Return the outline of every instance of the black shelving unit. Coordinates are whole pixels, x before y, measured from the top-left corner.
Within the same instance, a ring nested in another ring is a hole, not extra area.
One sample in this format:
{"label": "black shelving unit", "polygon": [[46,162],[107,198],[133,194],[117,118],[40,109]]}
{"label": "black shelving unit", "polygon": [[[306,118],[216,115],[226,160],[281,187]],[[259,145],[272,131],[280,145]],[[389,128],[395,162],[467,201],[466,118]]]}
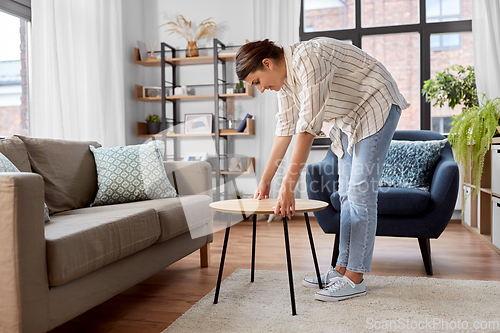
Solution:
{"label": "black shelving unit", "polygon": [[[216,154],[215,159],[215,180],[214,201],[221,201],[221,194],[224,194],[224,198],[228,199],[228,183],[231,182],[237,192],[237,186],[235,180],[235,175],[221,173],[221,162],[226,166],[229,164],[228,155],[231,148],[230,145],[231,137],[226,135],[220,135],[221,123],[227,128],[228,123],[227,112],[227,97],[221,96],[220,92],[222,88],[222,94],[226,94],[228,85],[227,76],[226,61],[219,57],[220,51],[226,49],[226,45],[216,38],[214,38],[212,47],[213,53],[214,81],[214,93],[213,97],[214,105],[214,141]],[[176,58],[177,53],[175,48],[166,43],[161,43],[161,59],[160,63],[161,69],[161,126],[162,140],[166,143],[167,136],[166,131],[168,123],[174,126],[180,124],[179,115],[178,99],[167,99],[167,88],[174,90],[179,86],[177,79],[177,65],[171,63],[166,60],[166,53],[170,51],[172,58]],[[173,154],[167,155],[167,144],[165,144],[165,156],[172,156],[174,160],[178,160],[177,137],[173,137],[174,143]],[[167,117],[166,103],[172,103],[173,108],[172,115],[172,119]],[[172,76],[171,81],[166,81],[166,67],[168,64],[172,69]],[[222,72],[222,77],[219,77],[219,66],[221,66]],[[223,180],[224,190],[221,192],[221,179]],[[223,112],[221,113],[219,108],[222,102],[223,106]]]}

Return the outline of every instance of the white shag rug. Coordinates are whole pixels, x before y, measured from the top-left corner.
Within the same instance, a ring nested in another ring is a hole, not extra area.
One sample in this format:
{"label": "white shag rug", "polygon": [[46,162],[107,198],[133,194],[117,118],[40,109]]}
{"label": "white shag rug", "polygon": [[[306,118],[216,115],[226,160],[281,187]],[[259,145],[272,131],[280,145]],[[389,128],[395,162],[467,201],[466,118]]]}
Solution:
{"label": "white shag rug", "polygon": [[492,281],[460,280],[420,277],[376,276],[364,275],[368,295],[338,302],[323,302],[313,299],[317,289],[309,289],[302,286],[302,281],[305,277],[314,276],[314,272],[293,272],[297,312],[296,316],[291,316],[291,306],[287,272],[255,270],[255,283],[250,283],[250,270],[238,269],[222,282],[218,305],[213,304],[215,288],[179,318],[163,332],[347,332],[482,332],[500,332],[500,282]]}

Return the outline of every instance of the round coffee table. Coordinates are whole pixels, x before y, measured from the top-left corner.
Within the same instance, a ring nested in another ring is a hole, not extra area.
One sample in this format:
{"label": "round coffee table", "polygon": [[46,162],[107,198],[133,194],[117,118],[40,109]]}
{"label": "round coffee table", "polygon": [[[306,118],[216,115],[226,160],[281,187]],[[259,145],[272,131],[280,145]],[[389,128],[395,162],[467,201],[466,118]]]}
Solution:
{"label": "round coffee table", "polygon": [[[220,264],[219,272],[214,300],[214,304],[217,304],[219,295],[226,252],[231,223],[231,213],[244,214],[253,214],[252,256],[251,271],[251,282],[254,282],[255,258],[256,228],[257,214],[273,214],[276,203],[276,199],[264,199],[260,200],[254,199],[236,199],[211,203],[210,207],[217,211],[225,213],[229,213]],[[317,277],[319,282],[319,289],[323,288],[320,275],[309,219],[307,213],[321,210],[327,207],[328,203],[316,200],[300,199],[295,199],[295,214],[304,213],[311,249]],[[296,315],[296,310],[290,250],[288,229],[287,222],[287,217],[282,217],[283,223],[288,272],[291,299],[292,315]]]}

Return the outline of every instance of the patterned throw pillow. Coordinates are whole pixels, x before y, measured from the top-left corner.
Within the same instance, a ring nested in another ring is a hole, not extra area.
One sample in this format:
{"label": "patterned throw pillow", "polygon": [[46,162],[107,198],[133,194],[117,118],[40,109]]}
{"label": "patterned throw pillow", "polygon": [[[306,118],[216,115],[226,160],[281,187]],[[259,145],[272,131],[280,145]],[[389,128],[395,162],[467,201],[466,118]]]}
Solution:
{"label": "patterned throw pillow", "polygon": [[[0,172],[20,172],[16,166],[8,159],[1,153],[0,154]],[[44,218],[45,222],[51,221],[50,220],[49,211],[47,206],[44,202]]]}
{"label": "patterned throw pillow", "polygon": [[96,206],[139,201],[151,199],[170,198],[178,196],[176,191],[170,183],[163,165],[161,151],[164,147],[163,141],[154,141],[146,144],[122,147],[106,148],[97,148],[90,146],[95,159],[98,177],[98,191],[94,201],[90,206]]}
{"label": "patterned throw pillow", "polygon": [[433,171],[436,164],[440,157],[442,150],[448,141],[446,138],[442,140],[414,141],[393,140],[390,145],[381,176],[379,186],[384,187],[393,187],[412,188],[429,191]]}

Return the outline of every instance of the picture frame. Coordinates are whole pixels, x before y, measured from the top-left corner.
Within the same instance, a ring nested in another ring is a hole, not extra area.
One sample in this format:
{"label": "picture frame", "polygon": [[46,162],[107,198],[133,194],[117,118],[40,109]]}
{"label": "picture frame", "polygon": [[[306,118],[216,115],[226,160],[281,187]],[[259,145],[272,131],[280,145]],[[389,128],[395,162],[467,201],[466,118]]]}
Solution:
{"label": "picture frame", "polygon": [[143,98],[160,97],[161,97],[161,87],[147,86],[143,86]]}
{"label": "picture frame", "polygon": [[139,50],[140,60],[142,61],[146,61],[148,58],[148,54],[147,47],[145,43],[141,41],[137,41],[138,48]]}
{"label": "picture frame", "polygon": [[197,114],[186,114],[184,122],[184,134],[212,134],[213,114],[211,113],[199,113]]}
{"label": "picture frame", "polygon": [[190,153],[185,156],[183,160],[184,161],[206,161],[208,157],[208,153],[206,152],[198,152],[196,153]]}
{"label": "picture frame", "polygon": [[245,157],[237,156],[234,156],[230,157],[229,162],[228,171],[233,172],[242,172],[246,171],[247,167],[247,160]]}

